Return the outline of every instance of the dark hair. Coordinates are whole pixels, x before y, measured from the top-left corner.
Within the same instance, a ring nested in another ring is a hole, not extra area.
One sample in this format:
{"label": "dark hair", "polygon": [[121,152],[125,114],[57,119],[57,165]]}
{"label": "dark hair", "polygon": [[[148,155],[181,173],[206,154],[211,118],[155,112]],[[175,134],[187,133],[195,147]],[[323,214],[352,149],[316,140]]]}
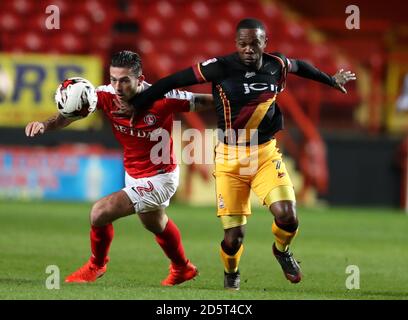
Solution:
{"label": "dark hair", "polygon": [[126,50],[115,53],[112,57],[111,62],[111,66],[114,67],[127,68],[131,68],[133,73],[137,76],[141,76],[140,75],[142,71],[142,64],[140,56],[136,53],[131,51]]}
{"label": "dark hair", "polygon": [[265,31],[265,27],[263,23],[259,20],[254,18],[244,18],[246,19],[242,19],[237,25],[236,30],[237,33],[240,29],[260,29],[264,31]]}

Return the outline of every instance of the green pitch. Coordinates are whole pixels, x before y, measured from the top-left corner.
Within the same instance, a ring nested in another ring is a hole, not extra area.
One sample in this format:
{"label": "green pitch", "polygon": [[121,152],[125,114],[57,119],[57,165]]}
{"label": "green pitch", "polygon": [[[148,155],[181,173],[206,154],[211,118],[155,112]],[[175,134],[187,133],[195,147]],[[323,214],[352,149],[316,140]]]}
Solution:
{"label": "green pitch", "polygon": [[[172,288],[162,288],[159,282],[167,275],[168,261],[154,240],[153,235],[143,229],[137,217],[131,216],[115,222],[115,237],[112,244],[108,272],[96,282],[91,284],[64,284],[64,277],[82,265],[90,257],[88,213],[92,204],[46,203],[42,202],[24,203],[1,201],[0,206],[0,299],[212,299],[404,299],[408,299],[407,285],[408,281],[408,217],[401,211],[385,209],[358,209],[344,208],[310,209],[298,208],[301,225],[300,232],[292,247],[296,258],[301,261],[304,278],[300,284],[295,285],[288,282],[271,253],[272,234],[270,230],[272,218],[266,210],[255,210],[248,223],[245,249],[241,262],[241,290],[237,292],[223,290],[223,270],[219,256],[219,243],[222,238],[223,231],[212,207],[192,207],[174,204],[167,211],[181,229],[187,256],[199,267],[200,275],[197,279]],[[50,290],[45,287],[47,276],[46,269],[51,264],[60,268],[61,285],[59,290]],[[352,273],[345,273],[348,265],[358,266],[360,274],[360,289],[346,289],[346,279]]]}

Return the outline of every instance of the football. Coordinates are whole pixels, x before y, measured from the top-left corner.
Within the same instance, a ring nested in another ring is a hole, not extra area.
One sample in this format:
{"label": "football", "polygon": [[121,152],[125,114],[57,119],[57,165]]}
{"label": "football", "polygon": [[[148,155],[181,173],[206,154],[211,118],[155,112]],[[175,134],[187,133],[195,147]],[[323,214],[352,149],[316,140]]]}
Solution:
{"label": "football", "polygon": [[72,77],[74,78],[69,78],[63,81],[58,87],[55,94],[55,100],[59,113],[66,118],[82,118],[86,117],[91,113],[95,111],[97,103],[97,94],[93,85],[86,79],[79,77]]}

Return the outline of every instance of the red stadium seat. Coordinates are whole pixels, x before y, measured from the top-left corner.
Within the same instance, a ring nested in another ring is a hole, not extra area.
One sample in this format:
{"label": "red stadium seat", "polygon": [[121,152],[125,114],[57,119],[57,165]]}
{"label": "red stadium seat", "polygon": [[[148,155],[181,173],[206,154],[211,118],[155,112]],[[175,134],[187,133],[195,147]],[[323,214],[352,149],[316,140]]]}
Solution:
{"label": "red stadium seat", "polygon": [[285,24],[282,31],[284,32],[284,36],[290,41],[294,41],[296,43],[300,42],[304,42],[306,40],[306,36],[305,29],[306,31],[306,26],[301,24],[300,22],[290,21]]}
{"label": "red stadium seat", "polygon": [[119,12],[111,6],[107,6],[103,1],[92,0],[76,2],[73,8],[73,13],[70,18],[74,18],[79,15],[84,16],[88,18],[92,24],[92,33],[104,33],[110,31],[113,23],[117,19]]}
{"label": "red stadium seat", "polygon": [[6,12],[4,13],[0,13],[0,27],[3,33],[4,32],[8,32],[8,33],[16,31],[21,27],[19,24],[20,22],[18,18],[15,14]]}
{"label": "red stadium seat", "polygon": [[145,17],[145,12],[144,6],[139,3],[133,2],[135,1],[129,1],[120,11],[120,15],[125,18],[130,19],[131,19],[136,22],[141,22]]}
{"label": "red stadium seat", "polygon": [[16,48],[24,50],[26,52],[42,52],[44,51],[46,47],[46,43],[44,42],[43,38],[40,33],[30,32],[22,34],[16,35],[14,40],[13,47],[12,49],[16,49]]}
{"label": "red stadium seat", "polygon": [[222,16],[213,17],[215,23],[209,24],[205,31],[204,29],[204,33],[208,35],[210,37],[215,40],[224,41],[233,41],[235,37],[235,26],[234,22],[230,21],[232,20]]}
{"label": "red stadium seat", "polygon": [[43,0],[41,1],[36,1],[37,3],[35,7],[37,9],[35,10],[37,14],[42,14],[44,18],[44,15],[47,7],[53,5],[57,7],[58,7],[61,18],[72,14],[73,9],[76,6],[72,3],[66,0]]}
{"label": "red stadium seat", "polygon": [[218,15],[227,19],[231,21],[231,23],[235,26],[238,22],[240,20],[248,16],[248,12],[246,6],[241,3],[238,1],[226,1],[221,4],[218,9]]}
{"label": "red stadium seat", "polygon": [[165,34],[168,35],[174,35],[172,36],[180,37],[193,38],[201,36],[201,33],[200,26],[194,19],[187,17],[186,17],[178,19],[172,26],[172,29],[166,29]]}
{"label": "red stadium seat", "polygon": [[4,32],[0,34],[0,50],[3,51],[11,51],[14,46],[15,40],[15,34],[13,34]]}
{"label": "red stadium seat", "polygon": [[82,54],[87,52],[87,48],[89,48],[88,43],[85,46],[85,42],[82,38],[71,33],[66,33],[62,36],[58,35],[52,37],[48,51],[55,52],[53,51],[62,52],[68,54]]}
{"label": "red stadium seat", "polygon": [[174,67],[175,63],[174,58],[169,55],[168,55],[165,53],[160,53],[158,54],[158,58],[155,62],[156,65],[159,70],[163,70],[163,72],[168,73],[174,71]]}
{"label": "red stadium seat", "polygon": [[9,12],[17,13],[20,17],[21,16],[29,15],[32,11],[33,10],[35,5],[34,5],[33,1],[25,0],[16,0],[12,1],[5,1],[3,2],[8,2],[7,7],[3,9],[10,10]]}
{"label": "red stadium seat", "polygon": [[230,53],[234,51],[234,41],[232,40],[228,43],[210,39],[205,41],[197,41],[193,42],[191,47],[192,49],[190,54],[204,57],[207,59],[217,56],[225,55]]}
{"label": "red stadium seat", "polygon": [[[51,30],[47,29],[46,22],[47,21],[44,17],[44,13],[39,13],[34,15],[25,21],[25,29],[35,31],[41,33],[41,35],[45,37],[48,32],[57,30],[58,29],[53,29]],[[60,22],[60,28],[62,28],[61,21]]]}
{"label": "red stadium seat", "polygon": [[155,45],[154,45],[152,40],[146,37],[140,37],[138,41],[137,40],[138,51],[143,55],[148,55],[156,51]]}
{"label": "red stadium seat", "polygon": [[158,41],[155,46],[155,49],[160,53],[166,53],[170,55],[170,56],[174,56],[175,59],[183,58],[190,54],[191,54],[191,46],[190,48],[187,41],[186,41],[182,38],[173,38],[175,39],[168,40]]}
{"label": "red stadium seat", "polygon": [[62,27],[64,32],[69,32],[79,34],[88,34],[92,33],[94,35],[95,33],[93,32],[94,26],[91,21],[89,16],[88,16],[84,14],[76,14],[78,15],[69,16],[64,19],[61,22]]}
{"label": "red stadium seat", "polygon": [[162,21],[157,17],[154,16],[150,16],[143,20],[141,24],[142,33],[144,37],[151,38],[159,38],[163,36],[165,31],[165,27]]}
{"label": "red stadium seat", "polygon": [[194,19],[200,21],[208,19],[211,17],[211,11],[209,7],[205,1],[202,1],[198,0],[200,1],[195,1],[187,5],[186,10],[184,15],[189,16]]}
{"label": "red stadium seat", "polygon": [[164,20],[172,18],[176,16],[176,11],[171,1],[162,0],[160,1],[154,1],[150,3],[146,11],[146,15],[149,16],[154,16],[160,19]]}
{"label": "red stadium seat", "polygon": [[225,44],[219,41],[214,40],[210,40],[205,43],[205,48],[202,49],[204,49],[203,52],[204,53],[208,54],[209,57],[223,55],[229,53],[227,49],[226,48]]}
{"label": "red stadium seat", "polygon": [[263,22],[266,23],[275,21],[279,21],[281,24],[284,20],[282,12],[282,11],[276,3],[272,2],[268,2],[262,5]]}
{"label": "red stadium seat", "polygon": [[87,38],[91,41],[88,45],[88,50],[89,52],[94,54],[105,55],[110,50],[112,43],[112,37],[108,34],[96,34],[91,37]]}

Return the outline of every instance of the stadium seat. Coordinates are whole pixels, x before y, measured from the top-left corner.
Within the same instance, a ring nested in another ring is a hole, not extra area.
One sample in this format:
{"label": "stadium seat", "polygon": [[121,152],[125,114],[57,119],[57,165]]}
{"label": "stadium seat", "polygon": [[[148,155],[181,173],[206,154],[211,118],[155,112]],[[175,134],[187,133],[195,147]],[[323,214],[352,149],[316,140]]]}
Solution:
{"label": "stadium seat", "polygon": [[66,0],[42,0],[36,2],[40,2],[35,5],[35,13],[44,15],[48,6],[53,5],[59,8],[59,13],[61,17],[62,18],[63,18],[71,14],[73,10],[76,6]]}
{"label": "stadium seat", "polygon": [[109,51],[112,44],[112,37],[108,34],[98,34],[91,37],[89,38],[90,42],[87,47],[88,47],[88,52],[91,53],[100,55],[104,55]]}
{"label": "stadium seat", "polygon": [[293,21],[289,21],[282,27],[283,36],[288,38],[289,41],[293,41],[296,43],[306,40],[306,36],[305,31],[306,27],[299,22]]}
{"label": "stadium seat", "polygon": [[[232,47],[224,42],[218,41],[216,40],[208,39],[204,41],[203,40],[199,40],[192,43],[191,42],[192,51],[190,51],[196,55],[201,55],[206,57],[206,59],[216,56],[224,55],[230,53],[230,52],[235,49],[229,50]],[[232,44],[234,44],[232,40]]]}
{"label": "stadium seat", "polygon": [[19,28],[21,28],[20,24],[19,26],[19,21],[17,15],[7,12],[3,12],[1,13],[0,14],[0,27],[3,31],[4,32],[8,32],[8,33],[16,31]]}
{"label": "stadium seat", "polygon": [[133,19],[132,20],[140,23],[144,18],[146,13],[144,12],[145,10],[143,6],[139,3],[132,1],[128,1],[130,2],[123,2],[123,4],[117,8],[120,13],[121,18]]}
{"label": "stadium seat", "polygon": [[174,6],[171,1],[161,0],[159,1],[154,1],[150,3],[147,9],[146,15],[149,16],[154,16],[160,19],[164,20],[169,19],[175,17],[176,13]]}
{"label": "stadium seat", "polygon": [[183,39],[185,38],[173,38],[175,39],[164,40],[156,43],[155,49],[160,53],[165,53],[169,54],[175,58],[175,59],[183,57],[190,54],[192,50],[191,49],[188,44],[189,43]]}
{"label": "stadium seat", "polygon": [[49,51],[57,51],[68,54],[82,54],[88,52],[85,48],[89,47],[85,43],[87,44],[87,38],[83,39],[76,35],[71,33],[65,33],[63,37],[59,35],[56,35],[51,38]]}
{"label": "stadium seat", "polygon": [[31,32],[27,33],[21,34],[15,37],[15,40],[13,45],[13,49],[19,48],[24,50],[27,52],[41,52],[45,50],[45,43],[42,37],[39,33]]}
{"label": "stadium seat", "polygon": [[15,34],[3,32],[4,33],[0,33],[0,50],[5,51],[11,51],[11,50],[13,47],[15,40]]}
{"label": "stadium seat", "polygon": [[234,22],[230,19],[223,16],[217,16],[219,15],[211,17],[217,22],[213,23],[207,26],[205,27],[207,27],[204,31],[207,35],[207,36],[213,38],[211,39],[222,41],[226,41],[226,40],[230,41],[234,39],[235,31],[235,26]]}
{"label": "stadium seat", "polygon": [[210,18],[211,12],[210,8],[209,7],[205,1],[195,1],[193,2],[188,4],[185,8],[184,16],[188,16],[195,20],[197,20],[201,22]]}
{"label": "stadium seat", "polygon": [[109,4],[109,0],[106,5],[103,1],[93,0],[87,1],[81,1],[75,4],[73,12],[73,17],[80,15],[88,17],[92,24],[92,33],[104,33],[110,31],[113,23],[118,17],[118,10],[113,9]]}
{"label": "stadium seat", "polygon": [[[25,0],[13,0],[15,1],[3,1],[5,2],[3,9],[8,11],[3,11],[6,12],[12,12],[19,15],[20,16],[24,16],[29,15],[32,11],[35,5],[34,5],[33,1]],[[8,3],[7,5],[6,2]]]}
{"label": "stadium seat", "polygon": [[149,16],[141,22],[142,35],[148,38],[160,38],[164,33],[165,32],[165,28],[162,21],[157,17],[153,16]]}
{"label": "stadium seat", "polygon": [[142,55],[148,55],[152,53],[152,52],[156,52],[157,48],[156,50],[154,43],[153,45],[153,41],[146,37],[142,37],[137,41],[139,50]]}
{"label": "stadium seat", "polygon": [[208,55],[209,57],[223,55],[229,53],[226,49],[227,49],[227,45],[226,47],[222,42],[214,40],[209,40],[204,43],[204,47],[202,51],[202,53],[204,53]]}
{"label": "stadium seat", "polygon": [[166,71],[166,73],[169,73],[175,71],[174,68],[175,63],[174,58],[169,55],[165,53],[159,53],[158,55],[158,59],[157,59],[155,64],[156,64],[158,68]]}
{"label": "stadium seat", "polygon": [[24,29],[39,32],[45,32],[49,31],[46,29],[46,21],[44,18],[44,14],[34,14],[30,17],[31,18],[23,22]]}
{"label": "stadium seat", "polygon": [[225,1],[220,5],[217,11],[218,15],[222,17],[224,17],[229,20],[235,25],[239,20],[248,16],[248,12],[246,7],[238,1]]}
{"label": "stadium seat", "polygon": [[282,24],[284,21],[282,10],[280,9],[276,3],[272,2],[267,2],[262,5],[262,13],[263,15],[262,20],[266,22],[278,21]]}
{"label": "stadium seat", "polygon": [[199,24],[193,19],[188,17],[184,17],[184,18],[179,19],[173,24],[171,29],[166,29],[166,34],[178,37],[193,38],[197,37],[201,35],[201,29]]}
{"label": "stadium seat", "polygon": [[69,32],[71,33],[84,35],[93,32],[94,26],[91,21],[89,16],[88,16],[84,14],[76,14],[78,15],[69,16],[64,19],[60,22],[63,27],[63,32]]}

